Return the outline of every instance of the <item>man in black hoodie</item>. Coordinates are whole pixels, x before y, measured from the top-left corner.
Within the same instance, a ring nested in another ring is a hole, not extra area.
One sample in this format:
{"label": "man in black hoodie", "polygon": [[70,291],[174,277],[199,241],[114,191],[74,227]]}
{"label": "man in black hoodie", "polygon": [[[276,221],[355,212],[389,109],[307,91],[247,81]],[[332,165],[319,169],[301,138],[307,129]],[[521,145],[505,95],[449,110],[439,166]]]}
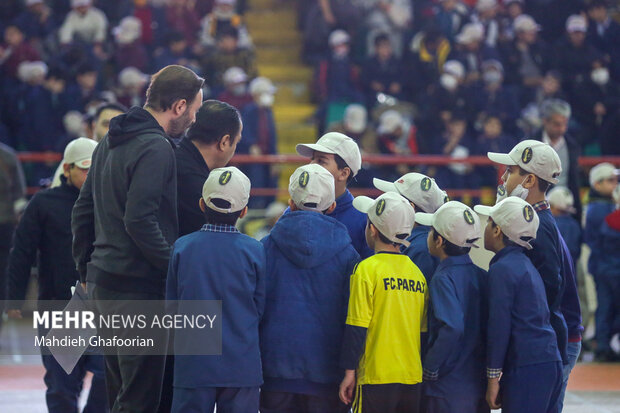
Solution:
{"label": "man in black hoodie", "polygon": [[[96,310],[103,315],[122,314],[124,305],[130,300],[163,300],[166,275],[171,248],[178,235],[176,165],[172,138],[178,138],[195,120],[195,115],[202,102],[202,88],[204,80],[185,67],[172,65],[162,69],[152,77],[147,93],[145,108],[133,107],[126,113],[112,119],[109,132],[99,144],[93,156],[93,164],[72,213],[73,251],[81,281],[87,283],[88,294],[95,300]],[[106,385],[111,411],[156,412],[159,404],[166,356],[106,354]],[[129,332],[124,329],[112,329],[102,334],[129,338]],[[166,342],[167,337],[155,337],[158,343]]]}

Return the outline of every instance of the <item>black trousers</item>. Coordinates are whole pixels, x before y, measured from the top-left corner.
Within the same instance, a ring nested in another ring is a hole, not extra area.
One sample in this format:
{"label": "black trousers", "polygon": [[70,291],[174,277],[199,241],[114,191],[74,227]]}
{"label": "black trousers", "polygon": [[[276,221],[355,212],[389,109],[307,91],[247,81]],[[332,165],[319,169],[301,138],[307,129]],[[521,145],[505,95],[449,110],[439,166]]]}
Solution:
{"label": "black trousers", "polygon": [[386,384],[358,385],[352,408],[352,413],[420,413],[421,384],[409,385],[395,383],[397,384]]}
{"label": "black trousers", "polygon": [[328,397],[322,397],[293,393],[269,391],[261,390],[260,397],[260,413],[345,413],[350,409],[339,400],[338,390],[335,386],[333,394]]}
{"label": "black trousers", "polygon": [[[4,311],[4,303],[3,301],[7,299],[7,292],[8,280],[6,271],[8,264],[8,259],[12,243],[14,228],[13,223],[4,223],[0,225],[0,311]],[[0,312],[0,329],[2,326],[2,317]]]}
{"label": "black trousers", "polygon": [[[113,354],[105,353],[106,391],[111,413],[129,412],[136,413],[152,413],[158,411],[162,389],[166,357],[165,355],[140,354],[139,349],[136,355]],[[95,309],[97,313],[105,316],[135,312],[136,308],[135,304],[130,302],[134,300],[164,300],[162,295],[147,293],[113,291],[88,282],[88,294],[94,301]],[[135,337],[130,329],[121,329],[109,328],[97,333],[105,338],[111,338],[115,336],[121,339]],[[159,343],[168,341],[167,332],[161,331],[161,337],[155,337]],[[150,336],[154,337],[151,331]]]}

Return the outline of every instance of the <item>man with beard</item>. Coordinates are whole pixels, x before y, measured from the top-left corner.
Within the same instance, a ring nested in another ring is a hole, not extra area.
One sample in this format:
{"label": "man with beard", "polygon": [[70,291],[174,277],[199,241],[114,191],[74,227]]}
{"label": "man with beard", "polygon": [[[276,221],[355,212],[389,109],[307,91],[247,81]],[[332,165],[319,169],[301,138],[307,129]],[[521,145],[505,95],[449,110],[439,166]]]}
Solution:
{"label": "man with beard", "polygon": [[[146,94],[145,108],[133,107],[126,113],[112,119],[109,132],[100,143],[93,155],[92,166],[72,213],[73,252],[81,282],[86,283],[89,296],[94,300],[96,312],[104,316],[128,313],[128,302],[136,300],[163,300],[166,276],[171,247],[178,234],[176,168],[172,138],[179,137],[195,120],[196,113],[202,102],[202,87],[205,81],[189,69],[173,65],[164,68],[153,76]],[[131,356],[108,350],[106,354],[106,386],[111,411],[154,412],[158,410],[166,356],[145,354],[138,348]],[[104,337],[131,338],[131,330],[110,328],[98,333]],[[149,332],[156,343],[166,343],[168,339],[166,331]]]}

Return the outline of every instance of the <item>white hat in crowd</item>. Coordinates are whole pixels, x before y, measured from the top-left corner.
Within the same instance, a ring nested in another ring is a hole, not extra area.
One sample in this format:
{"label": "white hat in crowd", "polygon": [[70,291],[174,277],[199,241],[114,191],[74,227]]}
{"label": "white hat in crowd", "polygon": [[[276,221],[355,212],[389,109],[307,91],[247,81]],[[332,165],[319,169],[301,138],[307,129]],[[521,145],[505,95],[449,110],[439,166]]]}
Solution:
{"label": "white hat in crowd", "polygon": [[289,193],[294,204],[301,210],[310,211],[322,212],[330,208],[335,201],[335,186],[334,179],[330,172],[319,164],[307,164],[296,169],[289,179]]}
{"label": "white hat in crowd", "polygon": [[394,110],[387,110],[381,114],[379,121],[379,125],[377,131],[379,134],[383,134],[392,133],[399,129],[403,127],[404,121],[403,116],[398,111]]}
{"label": "white hat in crowd", "polygon": [[590,186],[594,186],[594,184],[602,180],[609,178],[616,177],[620,172],[614,165],[608,162],[604,162],[595,166],[590,170],[589,177],[589,182]]}
{"label": "white hat in crowd", "polygon": [[456,37],[456,42],[460,44],[467,44],[472,42],[481,41],[484,36],[484,26],[479,23],[469,23],[464,25],[460,33]]}
{"label": "white hat in crowd", "polygon": [[[202,197],[208,208],[221,213],[233,213],[241,210],[247,206],[250,195],[251,183],[248,177],[236,167],[225,167],[223,168],[217,168],[211,171],[203,186],[202,193]],[[227,208],[218,207],[213,202],[214,199],[219,199],[227,202],[231,205]]]}
{"label": "white hat in crowd", "polygon": [[118,75],[118,81],[120,86],[124,88],[130,88],[142,85],[148,81],[149,76],[143,73],[139,69],[130,66],[123,69]]}
{"label": "white hat in crowd", "polygon": [[243,69],[239,67],[231,67],[225,71],[223,75],[223,82],[226,84],[234,84],[241,83],[247,81],[247,75]]}
{"label": "white hat in crowd", "polygon": [[89,6],[92,4],[92,0],[71,0],[71,7],[76,8],[74,7]]}
{"label": "white hat in crowd", "polygon": [[579,15],[572,15],[567,18],[566,24],[566,30],[569,32],[587,32],[587,20],[583,16]]}
{"label": "white hat in crowd", "polygon": [[120,22],[118,26],[113,29],[113,33],[118,44],[129,44],[133,42],[141,37],[142,29],[142,25],[141,21],[137,18],[133,16],[125,16]]}
{"label": "white hat in crowd", "polygon": [[357,143],[349,137],[341,133],[335,132],[329,132],[324,135],[314,144],[297,144],[296,149],[297,153],[302,156],[308,158],[312,158],[314,151],[325,153],[339,155],[351,170],[354,177],[361,168],[361,154]]}
{"label": "white hat in crowd", "polygon": [[474,211],[481,215],[490,216],[493,221],[499,226],[503,234],[507,236],[513,242],[528,249],[532,249],[530,241],[536,238],[536,234],[539,226],[539,216],[529,203],[519,197],[511,196],[501,201],[492,207],[488,206],[478,205],[474,207]]}
{"label": "white hat in crowd", "polygon": [[66,147],[64,151],[62,164],[74,164],[81,169],[89,169],[91,166],[93,153],[97,145],[97,142],[88,138],[81,137],[71,141]]}
{"label": "white hat in crowd", "polygon": [[384,236],[391,241],[405,246],[409,246],[407,239],[411,233],[415,218],[415,211],[409,202],[399,194],[392,192],[388,192],[383,194],[374,200],[365,196],[356,197],[353,201],[353,206],[358,210],[367,214],[370,221],[377,229]]}
{"label": "white hat in crowd", "polygon": [[274,85],[271,80],[265,77],[257,77],[249,83],[249,90],[252,95],[268,94],[272,95],[276,93],[277,89]]}
{"label": "white hat in crowd", "polygon": [[547,195],[547,199],[550,205],[555,208],[561,211],[566,212],[573,213],[575,212],[574,203],[574,197],[570,190],[563,186],[556,186],[550,190]]}
{"label": "white hat in crowd", "polygon": [[443,72],[450,74],[459,79],[462,79],[465,75],[465,69],[462,63],[456,60],[449,60],[444,63]]}
{"label": "white hat in crowd", "polygon": [[417,212],[435,213],[448,199],[446,192],[440,189],[435,180],[423,174],[413,172],[404,175],[394,182],[390,182],[376,178],[373,179],[373,185],[378,189],[384,192],[394,192],[398,193],[413,203],[419,208]]}
{"label": "white hat in crowd", "polygon": [[328,40],[330,47],[334,48],[333,47],[349,43],[350,39],[350,38],[349,34],[345,31],[340,29],[332,32],[331,33]]}
{"label": "white hat in crowd", "polygon": [[527,172],[531,173],[544,180],[553,184],[559,183],[558,177],[562,171],[561,161],[556,151],[549,144],[534,140],[524,140],[516,145],[508,154],[488,152],[488,158],[496,163],[509,166],[517,165]]}
{"label": "white hat in crowd", "polygon": [[25,3],[26,6],[32,6],[38,4],[42,4],[43,2],[43,0],[26,0]]}
{"label": "white hat in crowd", "polygon": [[475,214],[473,210],[463,203],[456,201],[449,201],[443,205],[433,213],[417,213],[415,217],[416,223],[427,226],[432,226],[438,234],[454,245],[461,247],[479,247],[474,243],[480,238],[481,230],[480,218]]}
{"label": "white hat in crowd", "polygon": [[343,121],[346,128],[349,131],[356,134],[362,133],[367,127],[367,112],[366,108],[362,105],[358,104],[351,104],[346,107]]}
{"label": "white hat in crowd", "polygon": [[540,31],[541,28],[530,15],[523,14],[516,17],[513,23],[513,27],[515,31],[519,32],[519,31],[523,32]]}
{"label": "white hat in crowd", "polygon": [[496,7],[497,7],[497,0],[478,0],[476,4],[476,10],[480,12],[484,12],[492,9]]}

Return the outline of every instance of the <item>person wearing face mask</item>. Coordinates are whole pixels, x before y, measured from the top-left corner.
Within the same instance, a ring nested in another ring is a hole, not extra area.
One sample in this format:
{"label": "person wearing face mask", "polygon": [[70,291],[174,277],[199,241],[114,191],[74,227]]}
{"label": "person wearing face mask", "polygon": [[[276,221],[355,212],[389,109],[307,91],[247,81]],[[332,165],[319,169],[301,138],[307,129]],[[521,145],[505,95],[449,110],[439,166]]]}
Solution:
{"label": "person wearing face mask", "polygon": [[508,153],[489,152],[487,157],[494,162],[506,166],[506,171],[502,177],[503,187],[498,188],[498,202],[509,196],[516,196],[528,202],[537,213],[540,223],[535,239],[532,243],[533,248],[526,253],[540,274],[544,283],[548,306],[551,314],[551,325],[556,334],[558,348],[563,362],[563,385],[559,403],[562,403],[570,373],[576,362],[581,350],[581,341],[583,329],[581,325],[581,310],[577,290],[575,270],[569,250],[560,233],[545,195],[550,186],[559,183],[558,178],[562,172],[562,163],[556,151],[548,144],[533,140],[524,140],[518,144]]}
{"label": "person wearing face mask", "polygon": [[253,102],[252,95],[248,91],[248,76],[242,68],[238,67],[231,67],[224,72],[223,79],[225,90],[217,96],[217,100],[225,102],[233,106],[241,111],[247,105]]}
{"label": "person wearing face mask", "polygon": [[214,7],[212,13],[208,14],[202,19],[201,23],[200,38],[199,36],[201,46],[205,48],[212,48],[216,45],[217,39],[226,29],[235,28],[238,32],[238,47],[245,49],[250,49],[253,47],[252,40],[241,16],[235,12],[237,0],[215,0]]}
{"label": "person wearing face mask", "polygon": [[[259,77],[250,82],[249,89],[253,102],[245,106],[242,112],[242,117],[244,121],[244,136],[238,148],[238,153],[257,155],[275,154],[277,141],[276,128],[272,109],[276,88],[270,80],[264,77]],[[276,188],[278,177],[276,169],[267,164],[250,164],[241,168],[247,176],[251,176],[254,187],[259,188]],[[273,201],[273,197],[252,197],[249,206],[263,208]]]}

